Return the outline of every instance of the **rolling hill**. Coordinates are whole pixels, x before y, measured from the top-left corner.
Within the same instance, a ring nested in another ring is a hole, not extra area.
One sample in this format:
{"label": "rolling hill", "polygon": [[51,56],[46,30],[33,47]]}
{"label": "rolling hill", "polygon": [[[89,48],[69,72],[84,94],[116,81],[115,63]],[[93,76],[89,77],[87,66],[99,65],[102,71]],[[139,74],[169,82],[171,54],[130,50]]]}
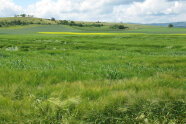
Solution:
{"label": "rolling hill", "polygon": [[[171,29],[162,25],[163,26],[158,26],[146,25],[138,24],[118,23],[96,22],[73,21],[67,20],[57,20],[53,21],[49,19],[38,18],[30,17],[10,17],[6,18],[0,18],[0,34],[34,34],[40,32],[83,32],[81,33],[90,32],[97,32],[116,33],[148,33],[153,34],[151,33],[162,34],[169,34],[176,33],[181,34],[186,33],[186,28],[179,28],[181,27],[181,23],[180,22],[180,27],[171,28]],[[122,25],[126,27],[128,27],[124,29],[117,29],[111,28],[116,25]],[[65,22],[67,23],[65,25],[64,21]]]}
{"label": "rolling hill", "polygon": [[166,26],[166,28],[169,24],[173,24],[175,28],[176,27],[182,27],[186,28],[186,22],[175,22],[171,23],[155,23],[149,24],[147,25],[158,26]]}

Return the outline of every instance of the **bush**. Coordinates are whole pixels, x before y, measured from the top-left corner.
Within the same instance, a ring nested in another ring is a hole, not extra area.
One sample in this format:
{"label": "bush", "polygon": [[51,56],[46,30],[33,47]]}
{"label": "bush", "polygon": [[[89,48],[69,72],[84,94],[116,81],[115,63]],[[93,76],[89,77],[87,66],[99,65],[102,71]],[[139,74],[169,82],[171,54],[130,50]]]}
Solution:
{"label": "bush", "polygon": [[59,20],[58,24],[68,25],[69,24],[67,20]]}
{"label": "bush", "polygon": [[75,26],[77,24],[73,21],[71,21],[69,25],[71,26]]}
{"label": "bush", "polygon": [[78,25],[76,26],[83,27],[83,24],[80,23],[75,25]]}
{"label": "bush", "polygon": [[123,25],[116,25],[118,24],[110,26],[110,28],[115,29],[124,29],[128,28]]}
{"label": "bush", "polygon": [[22,14],[19,16],[23,17],[26,17],[26,14]]}
{"label": "bush", "polygon": [[119,25],[119,27],[117,28],[121,29],[125,29],[124,25]]}
{"label": "bush", "polygon": [[104,25],[102,24],[93,24],[90,26],[97,27],[102,27]]}
{"label": "bush", "polygon": [[52,16],[51,21],[55,21],[55,18],[53,17]]}
{"label": "bush", "polygon": [[173,24],[169,24],[168,27],[170,28],[174,27]]}

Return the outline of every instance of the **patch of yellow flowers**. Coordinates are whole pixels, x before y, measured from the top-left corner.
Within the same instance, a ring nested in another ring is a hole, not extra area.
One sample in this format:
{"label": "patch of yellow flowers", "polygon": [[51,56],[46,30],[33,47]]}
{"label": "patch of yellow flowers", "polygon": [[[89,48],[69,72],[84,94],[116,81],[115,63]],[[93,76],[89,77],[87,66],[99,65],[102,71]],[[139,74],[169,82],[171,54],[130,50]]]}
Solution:
{"label": "patch of yellow flowers", "polygon": [[68,32],[37,32],[40,34],[57,34],[70,35],[143,35],[146,33],[82,33]]}
{"label": "patch of yellow flowers", "polygon": [[[83,33],[69,32],[37,32],[40,34],[54,34],[69,35],[144,35],[147,33]],[[181,36],[179,35],[183,36],[186,36],[186,34],[152,34],[155,35],[170,35]],[[151,33],[150,35],[152,35]]]}

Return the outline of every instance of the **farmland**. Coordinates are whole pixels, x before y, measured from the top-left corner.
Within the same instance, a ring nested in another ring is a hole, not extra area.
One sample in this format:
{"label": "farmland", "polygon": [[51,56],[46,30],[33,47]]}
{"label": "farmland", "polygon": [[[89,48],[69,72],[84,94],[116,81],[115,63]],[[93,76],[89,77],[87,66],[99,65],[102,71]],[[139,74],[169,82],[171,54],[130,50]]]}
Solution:
{"label": "farmland", "polygon": [[178,123],[182,124],[186,122],[185,118],[186,102],[186,28],[173,28],[146,26],[128,24],[129,29],[123,30],[112,30],[108,28],[110,24],[106,24],[102,27],[79,27],[64,25],[35,25],[0,27],[0,123],[80,123],[84,124],[91,123],[109,124],[116,123],[132,123]]}

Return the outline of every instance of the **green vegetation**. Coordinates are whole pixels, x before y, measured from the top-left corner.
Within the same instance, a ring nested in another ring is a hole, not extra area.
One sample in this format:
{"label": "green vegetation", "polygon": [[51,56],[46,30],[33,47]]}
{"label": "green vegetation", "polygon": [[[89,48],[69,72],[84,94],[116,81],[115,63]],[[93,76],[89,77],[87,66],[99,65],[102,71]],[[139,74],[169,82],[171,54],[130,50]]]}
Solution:
{"label": "green vegetation", "polygon": [[57,20],[53,17],[52,16],[51,21],[55,21]]}
{"label": "green vegetation", "polygon": [[174,27],[173,24],[169,24],[168,27],[170,28]]}
{"label": "green vegetation", "polygon": [[[112,124],[116,123],[120,124],[125,123],[158,123],[162,124],[171,123],[185,124],[186,98],[186,35],[177,35],[180,34],[186,34],[186,29],[182,28],[166,28],[140,25],[124,24],[129,30],[112,29],[109,27],[115,23],[104,23],[102,27],[84,27],[64,25],[35,25],[4,27],[0,27],[0,123],[80,123],[85,124],[89,123]],[[38,34],[38,32],[76,32],[78,33],[97,32],[93,35],[89,35],[63,34]],[[113,35],[96,35],[98,32],[115,33],[125,33],[127,34]],[[78,24],[84,22],[74,22]],[[83,24],[93,24],[87,22]],[[138,33],[147,33],[143,34],[138,35]]]}
{"label": "green vegetation", "polygon": [[0,23],[1,27],[5,27],[19,25],[23,25],[38,24],[47,25],[51,24],[55,24],[56,23],[50,20],[39,18],[27,17],[23,17],[27,15],[23,15],[20,17],[14,17],[4,18],[0,18]]}
{"label": "green vegetation", "polygon": [[129,28],[124,26],[125,25],[120,25],[114,24],[116,25],[113,25],[109,28],[116,29],[124,29]]}
{"label": "green vegetation", "polygon": [[81,22],[83,23],[79,22],[71,21],[64,20],[60,20],[59,19],[58,24],[68,25],[73,26],[86,27],[98,27],[105,26],[102,24],[91,23],[89,24],[85,23]]}
{"label": "green vegetation", "polygon": [[87,23],[76,22],[72,21],[62,20],[56,20],[56,19],[52,17],[51,19],[47,19],[35,18],[32,16],[28,15],[28,17],[26,14],[23,14],[19,15],[15,15],[15,17],[11,18],[13,17],[5,18],[0,18],[0,27],[6,27],[18,25],[28,25],[32,24],[45,25],[49,25],[53,24],[58,25],[56,24],[61,25],[77,26],[80,27],[100,27],[104,26],[103,24],[93,23],[93,22],[89,24]]}

